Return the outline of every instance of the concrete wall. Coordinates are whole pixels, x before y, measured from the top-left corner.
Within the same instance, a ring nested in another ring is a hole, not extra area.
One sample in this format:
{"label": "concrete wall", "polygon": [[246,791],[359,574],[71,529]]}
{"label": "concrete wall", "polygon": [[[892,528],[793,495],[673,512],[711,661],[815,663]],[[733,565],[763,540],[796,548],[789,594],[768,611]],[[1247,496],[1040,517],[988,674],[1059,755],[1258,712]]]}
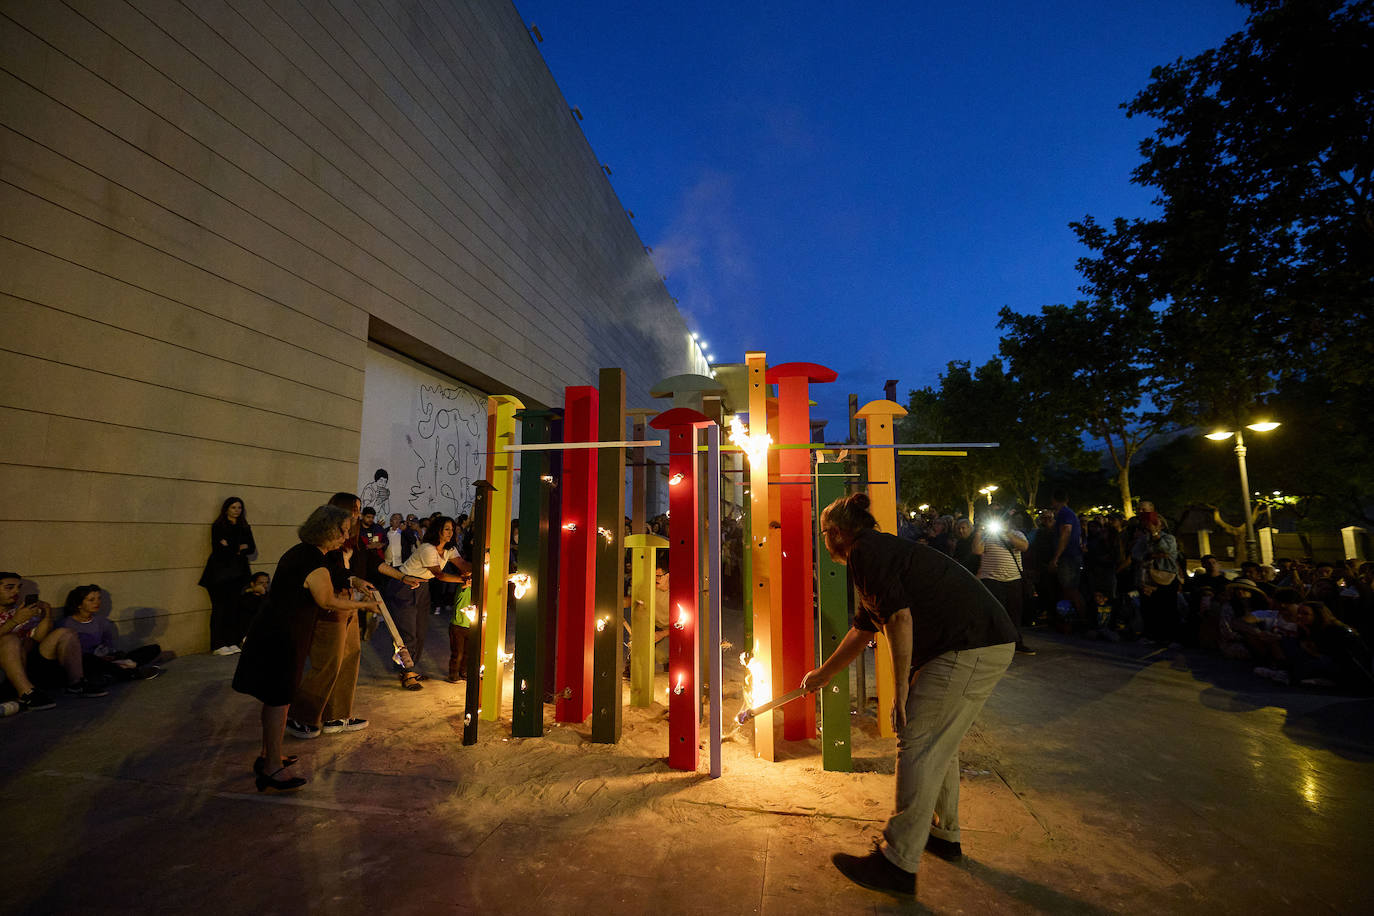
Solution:
{"label": "concrete wall", "polygon": [[704,368],[690,363],[686,328],[513,5],[499,0],[0,0],[0,485],[0,564],[34,578],[53,601],[74,584],[96,581],[111,592],[114,618],[129,638],[154,638],[181,652],[207,649],[208,598],[195,584],[208,548],[208,524],[229,493],[245,499],[266,569],[292,541],[296,523],[329,493],[357,485],[366,345],[371,338],[482,390],[512,392],[532,403],[559,403],[564,385],[594,383],[599,366],[625,367],[632,407],[648,403],[647,388],[662,376]]}

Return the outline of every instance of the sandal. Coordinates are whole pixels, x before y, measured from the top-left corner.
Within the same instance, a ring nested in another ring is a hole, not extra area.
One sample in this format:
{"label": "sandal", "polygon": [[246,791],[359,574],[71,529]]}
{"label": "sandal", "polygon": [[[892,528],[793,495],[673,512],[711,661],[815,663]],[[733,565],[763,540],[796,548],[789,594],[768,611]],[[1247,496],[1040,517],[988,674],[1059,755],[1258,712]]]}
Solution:
{"label": "sandal", "polygon": [[420,683],[421,677],[417,672],[411,671],[404,671],[400,677],[400,684],[403,689],[414,691],[422,690],[424,686]]}

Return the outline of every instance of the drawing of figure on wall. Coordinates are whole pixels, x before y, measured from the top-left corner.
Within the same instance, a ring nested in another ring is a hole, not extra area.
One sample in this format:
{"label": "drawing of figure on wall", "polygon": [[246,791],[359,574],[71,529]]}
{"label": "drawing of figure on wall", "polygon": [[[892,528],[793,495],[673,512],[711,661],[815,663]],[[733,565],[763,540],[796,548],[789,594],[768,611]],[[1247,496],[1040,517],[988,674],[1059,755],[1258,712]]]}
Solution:
{"label": "drawing of figure on wall", "polygon": [[387,470],[378,468],[374,474],[373,481],[364,487],[361,494],[362,508],[375,508],[378,518],[388,518],[391,513],[389,502],[389,475]]}
{"label": "drawing of figure on wall", "polygon": [[417,514],[426,515],[436,511],[452,516],[471,511],[472,484],[481,477],[484,465],[482,452],[486,430],[486,398],[466,388],[420,385],[417,389],[418,401],[414,434],[406,433],[405,439],[412,452],[419,460],[415,482],[410,488],[408,504]]}

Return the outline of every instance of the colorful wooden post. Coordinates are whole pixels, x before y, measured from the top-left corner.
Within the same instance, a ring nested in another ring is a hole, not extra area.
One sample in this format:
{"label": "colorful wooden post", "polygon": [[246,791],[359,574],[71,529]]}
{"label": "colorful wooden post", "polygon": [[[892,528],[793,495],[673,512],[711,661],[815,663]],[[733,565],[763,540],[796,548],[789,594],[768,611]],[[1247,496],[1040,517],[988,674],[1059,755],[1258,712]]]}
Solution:
{"label": "colorful wooden post", "polygon": [[476,743],[481,709],[481,691],[482,667],[480,646],[482,629],[485,621],[483,589],[485,582],[484,564],[479,561],[486,553],[486,536],[491,486],[485,479],[474,483],[475,491],[472,516],[473,555],[474,559],[472,575],[471,590],[475,598],[477,617],[467,629],[467,660],[464,724],[461,743],[467,747]]}
{"label": "colorful wooden post", "polygon": [[[908,413],[901,405],[889,400],[874,400],[865,405],[854,415],[866,421],[868,451],[867,460],[868,493],[872,512],[881,531],[895,534],[897,530],[897,486],[894,441],[894,420]],[[884,634],[879,633],[876,640],[875,665],[878,706],[877,719],[879,734],[885,737],[895,737],[891,716],[894,694],[893,668],[889,642]]]}
{"label": "colorful wooden post", "polygon": [[489,431],[495,432],[488,440],[488,480],[494,488],[490,498],[487,534],[489,572],[484,583],[486,625],[483,630],[482,719],[496,721],[501,710],[506,638],[507,583],[510,555],[510,538],[513,502],[515,454],[503,448],[515,444],[515,413],[524,406],[519,399],[509,395],[496,395],[488,398]]}
{"label": "colorful wooden post", "polygon": [[[773,697],[773,650],[774,630],[768,549],[769,517],[768,460],[766,446],[760,447],[767,429],[767,407],[766,358],[764,352],[748,352],[746,356],[750,436],[754,443],[747,451],[750,492],[750,551],[752,580],[749,586],[752,597],[753,617],[753,653],[749,663],[751,700],[754,705],[766,701]],[[775,760],[774,717],[770,710],[754,718],[756,756],[769,761]]]}
{"label": "colorful wooden post", "polygon": [[[803,676],[816,665],[815,628],[810,543],[814,539],[811,452],[804,448],[779,449],[781,548],[779,619],[783,646],[783,681],[789,685],[799,684]],[[793,362],[774,366],[765,373],[767,382],[778,385],[778,445],[808,446],[810,442],[809,383],[835,381],[836,372],[818,364]],[[815,704],[809,695],[784,706],[784,737],[788,740],[806,740],[816,735]]]}
{"label": "colorful wooden post", "polygon": [[[598,457],[595,554],[595,614],[593,683],[592,742],[617,744],[622,732],[623,666],[623,640],[622,631],[624,584],[625,447],[604,449]],[[604,367],[599,374],[599,442],[623,441],[626,403],[624,370]]]}
{"label": "colorful wooden post", "polygon": [[[515,608],[514,689],[512,718],[512,737],[541,737],[543,733],[543,699],[545,692],[545,657],[550,648],[546,638],[548,609],[557,592],[549,572],[552,542],[549,526],[550,505],[554,479],[549,472],[551,452],[541,450],[522,452],[520,456],[520,490],[518,574],[528,577],[528,582],[517,582]],[[515,414],[521,424],[523,445],[549,443],[553,411],[524,409]]]}
{"label": "colorful wooden post", "polygon": [[651,424],[653,428],[667,431],[669,448],[670,579],[669,683],[668,692],[669,718],[669,748],[668,761],[670,768],[695,772],[698,763],[700,726],[699,615],[699,530],[696,431],[712,422],[702,414],[688,408],[673,408],[656,417]]}
{"label": "colorful wooden post", "polygon": [[719,778],[722,773],[722,706],[723,702],[721,642],[722,638],[721,615],[722,580],[721,573],[720,508],[720,425],[715,421],[705,429],[707,442],[706,479],[706,493],[707,517],[706,528],[708,584],[706,608],[708,624],[709,685],[708,690],[709,716],[709,773],[712,778]]}
{"label": "colorful wooden post", "polygon": [[[544,692],[541,698],[544,703],[552,702],[556,680],[558,633],[558,586],[560,579],[561,520],[563,451],[549,451],[548,455],[551,484],[547,541],[549,549],[547,577],[548,587],[540,591],[545,604],[544,657],[543,678]],[[563,409],[553,409],[548,443],[563,442]]]}
{"label": "colorful wooden post", "polygon": [[667,539],[652,534],[632,534],[624,540],[632,552],[630,661],[630,702],[632,706],[644,708],[652,705],[655,650],[655,606],[656,554],[658,549],[670,546]]}
{"label": "colorful wooden post", "polygon": [[[820,641],[820,656],[829,657],[849,630],[848,611],[849,584],[846,567],[832,559],[823,546],[817,552],[818,594]],[[823,768],[829,771],[852,772],[849,674],[847,669],[821,690],[821,732]],[[816,505],[822,509],[845,494],[845,481],[850,478],[845,464],[837,462],[819,462],[816,468]]]}
{"label": "colorful wooden post", "polygon": [[[647,533],[647,450],[642,447],[631,449],[627,454],[627,458],[631,465],[631,533],[637,535]],[[657,410],[645,408],[634,408],[627,411],[631,424],[631,438],[636,441],[643,441],[646,437],[646,428],[647,418],[656,414]]]}
{"label": "colorful wooden post", "polygon": [[[562,493],[559,562],[558,662],[554,685],[557,722],[583,722],[591,712],[593,667],[595,538],[596,532],[596,477],[598,454],[596,449],[582,448],[562,451],[563,472],[560,487]],[[564,442],[595,442],[599,394],[594,386],[573,386],[565,389]]]}

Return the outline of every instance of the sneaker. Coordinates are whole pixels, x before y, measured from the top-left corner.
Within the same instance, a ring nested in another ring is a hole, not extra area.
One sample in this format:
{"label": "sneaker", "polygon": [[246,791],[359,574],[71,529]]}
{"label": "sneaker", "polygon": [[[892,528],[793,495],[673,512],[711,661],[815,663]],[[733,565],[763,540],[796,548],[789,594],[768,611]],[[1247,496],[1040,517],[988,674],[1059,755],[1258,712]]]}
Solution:
{"label": "sneaker", "polygon": [[285,728],[286,732],[299,739],[311,739],[318,738],[321,733],[321,728],[298,722],[293,719],[288,719]]}
{"label": "sneaker", "polygon": [[1304,686],[1323,688],[1333,688],[1338,686],[1337,682],[1327,678],[1318,677],[1314,678],[1301,679],[1300,684]]}
{"label": "sneaker", "polygon": [[961,844],[956,841],[948,841],[930,834],[926,844],[925,849],[935,855],[947,861],[956,861],[962,858]]}
{"label": "sneaker", "polygon": [[1290,677],[1287,671],[1280,670],[1275,670],[1271,676],[1272,680],[1279,685],[1286,686],[1290,685]]}
{"label": "sneaker", "polygon": [[1023,642],[1017,642],[1015,649],[1016,653],[1020,654],[1033,656],[1037,654],[1036,650],[1031,648]]}
{"label": "sneaker", "polygon": [[48,695],[36,688],[19,697],[18,701],[22,709],[29,711],[46,710],[55,708],[56,704]]}
{"label": "sneaker", "polygon": [[130,680],[149,680],[157,677],[162,673],[162,669],[156,665],[146,665],[137,668],[130,673]]}
{"label": "sneaker", "polygon": [[226,656],[234,654],[240,651],[237,646],[225,645],[213,650],[212,654],[219,656]]}
{"label": "sneaker", "polygon": [[83,679],[71,684],[66,687],[66,693],[70,695],[86,698],[94,698],[103,697],[108,695],[108,690],[102,686],[90,682],[83,678]]}
{"label": "sneaker", "polygon": [[327,720],[322,725],[320,731],[325,734],[332,734],[347,731],[357,731],[367,728],[369,724],[367,719],[355,717],[345,719]]}

